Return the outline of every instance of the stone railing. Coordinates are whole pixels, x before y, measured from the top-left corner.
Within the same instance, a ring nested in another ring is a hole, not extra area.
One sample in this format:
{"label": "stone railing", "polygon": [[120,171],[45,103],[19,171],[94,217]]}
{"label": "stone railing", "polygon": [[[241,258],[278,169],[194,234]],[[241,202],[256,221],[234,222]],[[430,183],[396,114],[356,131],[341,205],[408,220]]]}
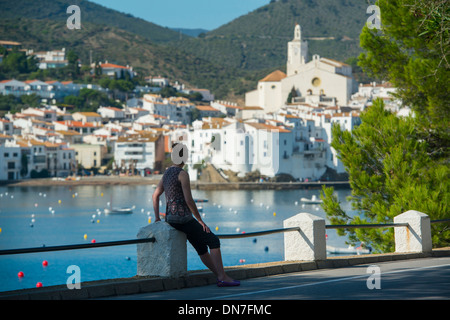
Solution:
{"label": "stone railing", "polygon": [[[325,219],[313,215],[309,213],[300,213],[284,221],[283,225],[285,229],[275,230],[273,232],[284,232],[284,261],[313,261],[326,260],[326,241],[325,232],[327,228],[390,227],[395,227],[395,249],[397,253],[409,253],[413,252],[426,253],[432,250],[430,218],[426,214],[416,211],[410,210],[394,218],[394,224],[332,226],[325,224]],[[156,242],[141,243],[137,244],[137,276],[145,276],[178,277],[187,274],[187,250],[186,237],[184,233],[176,230],[164,222],[157,222],[146,226],[140,229],[137,235],[137,239],[155,238]],[[262,235],[269,232],[261,232]]]}

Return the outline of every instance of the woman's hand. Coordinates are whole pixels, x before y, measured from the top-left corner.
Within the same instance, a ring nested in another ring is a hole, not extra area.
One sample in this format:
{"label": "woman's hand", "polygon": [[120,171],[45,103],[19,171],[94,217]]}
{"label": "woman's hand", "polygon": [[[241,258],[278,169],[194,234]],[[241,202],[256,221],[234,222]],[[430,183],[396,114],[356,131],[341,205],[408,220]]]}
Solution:
{"label": "woman's hand", "polygon": [[209,228],[203,221],[199,221],[200,224],[202,225],[203,229],[206,233],[210,233],[211,232]]}

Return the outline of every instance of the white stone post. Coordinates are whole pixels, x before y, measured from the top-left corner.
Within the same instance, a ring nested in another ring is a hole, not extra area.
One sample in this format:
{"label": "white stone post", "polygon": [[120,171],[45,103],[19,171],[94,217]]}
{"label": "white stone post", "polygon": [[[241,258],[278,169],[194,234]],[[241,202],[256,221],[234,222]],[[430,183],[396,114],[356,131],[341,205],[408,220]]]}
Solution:
{"label": "white stone post", "polygon": [[326,258],[325,220],[321,218],[308,213],[300,213],[283,221],[284,228],[300,227],[299,231],[284,232],[284,245],[285,261],[301,260],[308,261],[325,260]]}
{"label": "white stone post", "polygon": [[410,226],[400,227],[395,227],[395,251],[399,253],[416,252],[432,252],[431,228],[429,215],[417,211],[411,210],[394,217],[394,223],[408,223]]}
{"label": "white stone post", "polygon": [[187,250],[186,237],[185,233],[176,230],[167,223],[159,220],[158,222],[150,224],[140,229],[137,235],[138,239],[155,237],[156,241],[147,243],[137,244],[137,276],[143,276],[178,277],[187,274]]}

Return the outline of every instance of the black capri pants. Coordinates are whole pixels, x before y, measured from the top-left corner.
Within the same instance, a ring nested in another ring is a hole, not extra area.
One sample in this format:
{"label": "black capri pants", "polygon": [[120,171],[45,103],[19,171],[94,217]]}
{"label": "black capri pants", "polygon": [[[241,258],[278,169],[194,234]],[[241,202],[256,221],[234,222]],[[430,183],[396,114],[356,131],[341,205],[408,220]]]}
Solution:
{"label": "black capri pants", "polygon": [[168,223],[174,228],[185,233],[188,240],[200,256],[208,252],[207,246],[212,249],[220,248],[220,241],[218,237],[212,232],[208,233],[204,231],[202,225],[195,219],[193,219],[184,224],[176,223]]}

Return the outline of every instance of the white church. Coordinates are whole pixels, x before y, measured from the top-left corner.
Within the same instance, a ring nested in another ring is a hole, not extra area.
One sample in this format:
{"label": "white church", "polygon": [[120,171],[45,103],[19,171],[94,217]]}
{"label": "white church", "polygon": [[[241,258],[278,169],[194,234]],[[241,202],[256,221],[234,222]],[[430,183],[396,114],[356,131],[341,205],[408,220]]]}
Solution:
{"label": "white church", "polygon": [[[264,109],[264,112],[275,112],[288,103],[308,103],[314,105],[322,104],[344,106],[348,104],[352,94],[356,91],[357,87],[352,75],[352,67],[346,64],[332,59],[320,57],[317,55],[313,55],[312,60],[308,62],[308,43],[302,39],[300,24],[296,24],[294,32],[294,39],[288,43],[287,66],[286,70],[287,74],[279,70],[273,72],[262,79],[258,83],[257,89],[246,93],[245,100],[246,107],[260,107]],[[294,87],[296,97],[291,101],[287,101],[289,94]]]}

